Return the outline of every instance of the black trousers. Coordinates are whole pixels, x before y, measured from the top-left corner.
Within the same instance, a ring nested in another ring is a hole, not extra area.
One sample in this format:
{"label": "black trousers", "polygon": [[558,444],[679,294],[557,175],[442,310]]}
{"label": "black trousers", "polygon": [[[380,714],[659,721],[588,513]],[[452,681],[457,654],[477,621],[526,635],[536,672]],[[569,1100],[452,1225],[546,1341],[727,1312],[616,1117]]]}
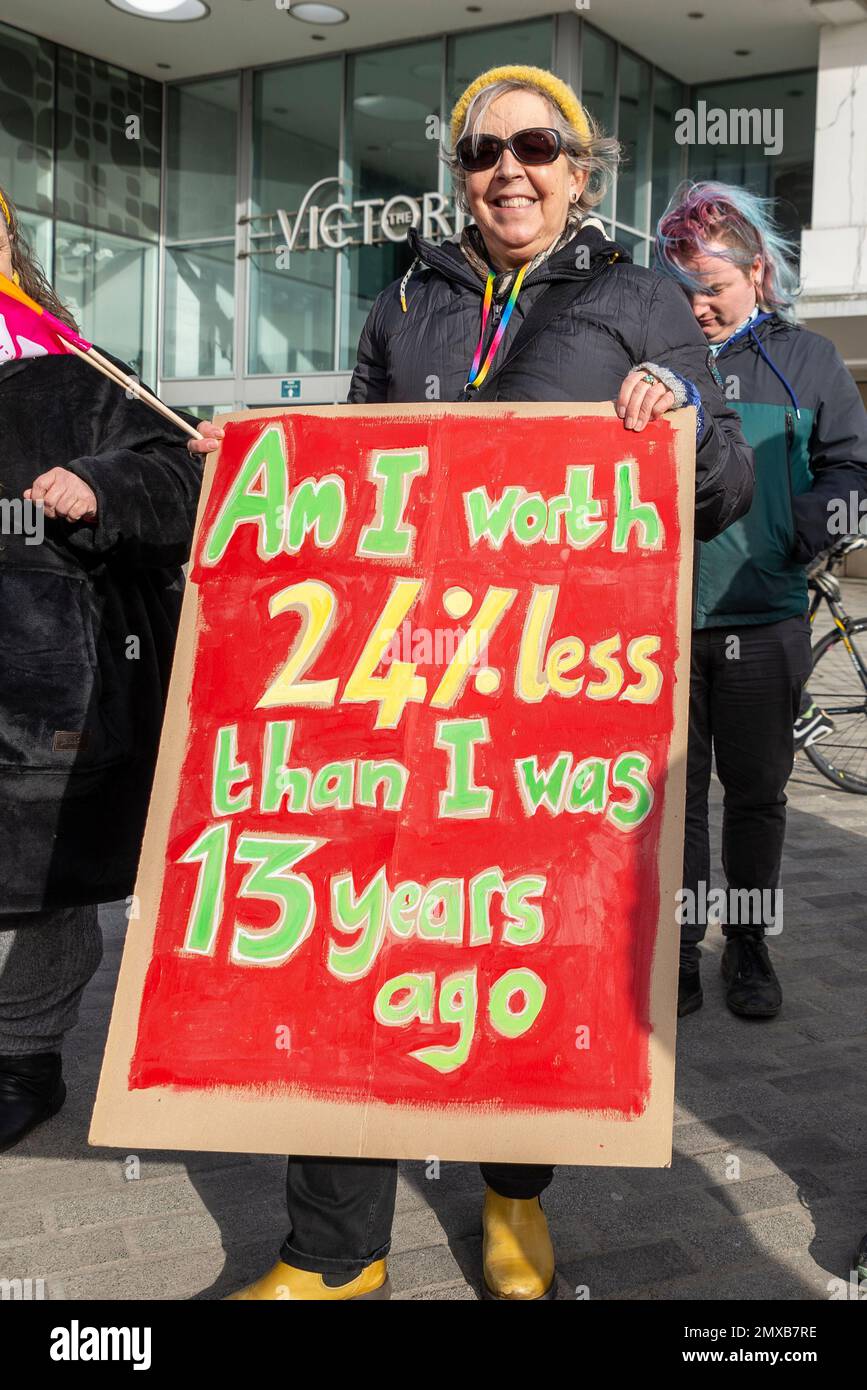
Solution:
{"label": "black trousers", "polygon": [[[287,1169],[287,1206],[292,1227],[280,1252],[280,1259],[294,1267],[336,1277],[336,1282],[345,1282],[371,1263],[384,1257],[389,1251],[396,1193],[398,1162],[391,1160],[291,1158]],[[554,1168],[543,1165],[480,1165],[484,1182],[505,1197],[530,1198],[539,1195],[551,1182]]]}
{"label": "black trousers", "polygon": [[[709,893],[710,865],[708,798],[713,754],[724,793],[722,865],[729,890],[774,890],[778,885],[786,828],[786,785],[794,763],[793,727],[811,664],[810,626],[806,615],[764,625],[700,629],[693,633],[688,751],[683,886],[701,903],[701,884]],[[697,964],[706,927],[702,913],[687,914],[681,929],[681,963],[687,965]],[[763,917],[743,923],[743,906],[738,914],[731,912],[724,934],[746,929],[762,932]],[[747,907],[746,894],[739,901]]]}

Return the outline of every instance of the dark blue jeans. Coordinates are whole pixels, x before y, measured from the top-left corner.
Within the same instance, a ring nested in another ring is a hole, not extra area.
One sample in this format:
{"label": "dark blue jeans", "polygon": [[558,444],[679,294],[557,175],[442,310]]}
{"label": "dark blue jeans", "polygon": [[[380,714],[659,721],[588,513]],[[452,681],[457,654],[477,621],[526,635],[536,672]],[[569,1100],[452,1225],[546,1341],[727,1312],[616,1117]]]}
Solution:
{"label": "dark blue jeans", "polygon": [[[335,1282],[346,1282],[365,1267],[389,1253],[397,1182],[397,1161],[345,1158],[331,1159],[291,1157],[287,1169],[287,1206],[292,1227],[279,1255],[284,1262],[294,1267],[335,1277]],[[540,1194],[552,1181],[553,1167],[540,1165],[480,1165],[485,1183],[505,1197],[531,1198]]]}
{"label": "dark blue jeans", "polygon": [[[793,727],[811,664],[810,626],[806,615],[768,624],[700,629],[693,632],[688,750],[683,885],[701,902],[700,883],[710,884],[708,799],[713,756],[724,793],[722,865],[729,890],[774,890],[778,885],[786,827],[786,786],[794,761]],[[707,922],[686,920],[681,928],[681,963],[690,967],[698,962]],[[763,933],[763,920],[744,922],[741,914],[736,925],[723,925],[724,935],[745,929]]]}

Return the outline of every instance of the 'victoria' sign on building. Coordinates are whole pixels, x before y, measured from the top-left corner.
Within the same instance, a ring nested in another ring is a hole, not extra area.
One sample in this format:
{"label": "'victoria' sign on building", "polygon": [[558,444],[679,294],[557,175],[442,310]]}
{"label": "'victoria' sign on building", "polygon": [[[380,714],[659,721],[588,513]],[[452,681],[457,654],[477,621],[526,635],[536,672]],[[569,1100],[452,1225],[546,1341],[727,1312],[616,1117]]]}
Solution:
{"label": "'victoria' sign on building", "polygon": [[287,252],[324,249],[338,250],[349,246],[372,245],[382,241],[403,242],[410,226],[418,228],[426,239],[438,239],[451,236],[468,222],[469,218],[452,204],[451,197],[437,192],[427,192],[418,197],[399,194],[388,199],[378,198],[360,199],[349,203],[337,200],[324,207],[313,201],[316,194],[330,184],[339,183],[337,176],[321,180],[308,189],[294,218],[284,208],[265,216],[276,217]]}

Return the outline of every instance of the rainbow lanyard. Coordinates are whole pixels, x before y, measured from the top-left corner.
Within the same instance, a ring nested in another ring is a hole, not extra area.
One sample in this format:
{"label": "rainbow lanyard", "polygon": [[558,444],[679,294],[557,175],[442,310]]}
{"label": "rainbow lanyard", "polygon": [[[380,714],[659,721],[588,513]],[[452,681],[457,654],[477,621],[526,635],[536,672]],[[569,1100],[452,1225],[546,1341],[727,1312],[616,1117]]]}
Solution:
{"label": "rainbow lanyard", "polygon": [[484,295],[481,333],[468,378],[467,386],[478,388],[484,382],[503,337],[516,302],[525,275],[531,263],[529,262],[522,266],[517,275],[498,327],[492,341],[483,365],[479,368],[485,335],[493,297],[493,289],[496,273],[492,270],[488,276]]}

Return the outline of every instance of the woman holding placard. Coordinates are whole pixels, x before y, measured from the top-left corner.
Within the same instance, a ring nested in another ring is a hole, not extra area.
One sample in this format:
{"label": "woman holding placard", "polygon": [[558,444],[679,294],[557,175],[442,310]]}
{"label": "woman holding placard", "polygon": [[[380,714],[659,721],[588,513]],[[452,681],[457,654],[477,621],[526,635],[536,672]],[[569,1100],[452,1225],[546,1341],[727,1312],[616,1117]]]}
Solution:
{"label": "woman holding placard", "polygon": [[[363,329],[349,399],[360,405],[431,400],[614,401],[625,428],[639,430],[667,410],[690,404],[697,406],[696,535],[708,539],[736,519],[749,507],[753,484],[753,459],[708,367],[708,349],[683,297],[668,280],[631,263],[628,251],[607,239],[602,224],[588,215],[616,158],[616,145],[602,136],[567,84],[539,68],[513,67],[490,70],[470,85],[453,110],[451,130],[454,152],[448,156],[458,202],[472,213],[474,224],[440,247],[408,234],[415,259],[407,275],[380,294]],[[294,1158],[289,1163],[288,1200],[292,1229],[274,1269],[234,1298],[336,1300],[388,1297],[387,1265],[398,1169],[394,1161]],[[483,1210],[485,1294],[494,1299],[534,1300],[554,1297],[554,1255],[539,1197],[553,1177],[551,1166],[483,1165],[487,1188]]]}

